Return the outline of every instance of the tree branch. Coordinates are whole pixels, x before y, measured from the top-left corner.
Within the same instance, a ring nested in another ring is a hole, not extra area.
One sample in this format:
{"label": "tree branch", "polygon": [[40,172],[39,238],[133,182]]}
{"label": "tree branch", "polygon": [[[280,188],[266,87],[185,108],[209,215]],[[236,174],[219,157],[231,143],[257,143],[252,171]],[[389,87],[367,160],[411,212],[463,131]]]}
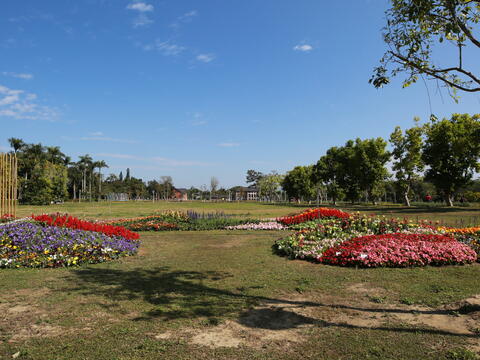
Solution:
{"label": "tree branch", "polygon": [[456,68],[449,68],[445,69],[435,70],[428,68],[423,67],[403,56],[394,52],[390,51],[391,55],[405,63],[421,72],[440,80],[453,87],[466,92],[476,92],[480,91],[480,86],[478,87],[469,88],[455,83],[443,76],[439,75],[439,73],[444,73],[455,70],[460,70],[459,72],[467,74],[471,74],[470,78],[476,79],[475,81],[480,84],[480,80],[478,79],[470,73],[462,69]]}

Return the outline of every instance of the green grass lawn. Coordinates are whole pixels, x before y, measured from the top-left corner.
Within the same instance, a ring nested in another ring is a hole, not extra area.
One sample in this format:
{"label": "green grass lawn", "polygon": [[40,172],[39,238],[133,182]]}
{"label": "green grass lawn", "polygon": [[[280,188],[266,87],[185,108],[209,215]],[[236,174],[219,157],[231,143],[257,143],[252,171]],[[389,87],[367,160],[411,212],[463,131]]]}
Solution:
{"label": "green grass lawn", "polygon": [[[215,203],[195,201],[189,202],[170,202],[160,201],[155,203],[147,201],[136,202],[131,200],[130,202],[88,202],[76,203],[68,202],[64,204],[44,206],[19,206],[18,216],[27,216],[33,214],[62,212],[90,219],[105,218],[132,217],[149,215],[164,210],[194,210],[200,212],[213,212],[220,211],[230,214],[235,214],[242,217],[263,218],[281,217],[315,205],[301,204],[288,204],[284,205],[254,202],[245,202],[235,203],[221,202]],[[417,206],[408,207],[392,204],[375,206],[369,205],[341,205],[341,209],[352,212],[358,211],[362,213],[384,215],[391,217],[409,218],[416,221],[423,219],[431,221],[439,221],[443,224],[454,226],[473,226],[480,225],[480,205],[464,207]]]}
{"label": "green grass lawn", "polygon": [[462,328],[469,315],[461,315],[459,301],[479,293],[480,265],[404,269],[362,269],[331,267],[300,261],[292,261],[273,254],[271,244],[282,232],[213,231],[209,232],[174,232],[142,234],[143,244],[139,255],[114,262],[69,269],[34,270],[30,269],[2,270],[0,285],[0,358],[7,359],[20,351],[20,359],[337,359],[471,359],[479,330]]}
{"label": "green grass lawn", "polygon": [[[473,359],[480,350],[480,319],[478,306],[466,306],[461,301],[480,295],[480,265],[399,269],[361,269],[334,267],[280,257],[272,251],[272,243],[286,232],[222,231],[142,233],[142,245],[139,255],[112,262],[67,269],[0,269],[0,359],[29,359],[42,360],[65,359],[384,359]],[[249,203],[236,204],[216,203],[133,203],[67,204],[45,208],[21,207],[21,214],[60,211],[90,218],[140,216],[164,209],[195,209],[199,211],[223,211],[244,216],[265,217],[280,216],[299,210],[295,207]],[[416,216],[415,209],[424,217],[449,219],[453,223],[469,215],[478,216],[478,208],[432,209],[379,207],[381,213]],[[369,207],[355,208],[370,213]]]}

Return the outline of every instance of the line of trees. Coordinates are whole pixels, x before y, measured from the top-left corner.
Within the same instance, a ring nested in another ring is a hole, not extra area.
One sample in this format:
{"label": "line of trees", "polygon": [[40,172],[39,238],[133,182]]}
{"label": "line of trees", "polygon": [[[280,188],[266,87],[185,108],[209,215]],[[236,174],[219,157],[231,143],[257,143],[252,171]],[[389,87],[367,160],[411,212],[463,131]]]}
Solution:
{"label": "line of trees", "polygon": [[[442,197],[449,206],[453,206],[454,199],[461,193],[472,201],[477,200],[479,183],[472,181],[475,174],[480,171],[480,115],[455,114],[449,119],[433,119],[422,127],[417,117],[413,127],[404,131],[397,126],[389,138],[392,150],[387,152],[387,141],[381,138],[363,140],[359,139],[347,141],[344,146],[330,148],[313,166],[297,166],[286,174],[281,185],[290,198],[310,200],[315,197],[322,199],[330,198],[334,203],[340,200],[356,202],[362,199],[375,202],[384,197],[387,192],[392,193],[396,202],[396,194],[400,193],[404,203],[410,207],[411,197],[419,194],[429,197],[436,192],[436,196]],[[386,166],[390,163],[393,174],[389,173]]]}
{"label": "line of trees", "polygon": [[[102,160],[95,160],[88,154],[79,157],[76,162],[66,155],[56,146],[44,146],[40,144],[29,144],[18,138],[9,138],[9,143],[18,160],[19,192],[19,199],[21,203],[37,205],[48,204],[55,202],[61,202],[67,199],[82,201],[92,201],[100,199],[111,193],[125,193],[130,198],[139,198],[150,194],[153,189],[158,190],[154,181],[146,184],[140,179],[132,177],[128,168],[125,177],[122,172],[118,175],[110,174],[105,180],[101,171],[109,166]],[[170,187],[171,192],[173,188],[173,183]]]}

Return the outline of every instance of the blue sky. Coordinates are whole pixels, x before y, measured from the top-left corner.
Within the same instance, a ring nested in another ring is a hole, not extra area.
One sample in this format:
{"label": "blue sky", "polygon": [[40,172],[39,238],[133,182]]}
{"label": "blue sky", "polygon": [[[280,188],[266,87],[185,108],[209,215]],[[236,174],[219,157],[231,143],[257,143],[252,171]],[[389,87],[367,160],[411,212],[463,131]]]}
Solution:
{"label": "blue sky", "polygon": [[216,176],[223,187],[243,184],[247,169],[284,172],[296,166],[314,163],[331,146],[340,145],[353,138],[388,137],[396,125],[409,127],[415,115],[427,120],[431,111],[441,118],[455,112],[479,113],[480,95],[463,94],[458,105],[444,92],[439,92],[434,83],[428,83],[431,106],[426,85],[422,82],[403,90],[398,81],[379,91],[367,83],[385,48],[381,35],[387,0],[329,2],[314,0],[250,0],[236,1],[214,0],[148,0],[143,1],[111,0],[2,0],[0,6],[0,150],[8,150],[8,137],[19,137],[29,142],[60,146],[64,152],[75,157],[87,153],[108,163],[115,174],[129,166],[133,176],[150,179],[170,174],[177,186],[208,184],[211,176]]}

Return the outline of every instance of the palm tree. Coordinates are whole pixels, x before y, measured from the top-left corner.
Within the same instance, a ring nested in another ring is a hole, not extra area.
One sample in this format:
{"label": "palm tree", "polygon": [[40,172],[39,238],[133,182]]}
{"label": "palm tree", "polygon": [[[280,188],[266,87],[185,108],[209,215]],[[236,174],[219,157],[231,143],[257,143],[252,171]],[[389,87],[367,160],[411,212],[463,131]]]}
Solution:
{"label": "palm tree", "polygon": [[98,196],[100,199],[101,194],[101,190],[102,178],[101,169],[104,168],[108,168],[108,166],[104,160],[100,160],[93,163],[93,168],[98,168],[98,175],[99,179],[98,184],[99,188],[98,189]]}
{"label": "palm tree", "polygon": [[[82,194],[86,194],[87,182],[87,174],[91,175],[92,167],[93,162],[91,161],[93,160],[91,156],[87,154],[83,156],[79,156],[80,161],[79,159],[78,163],[77,163],[83,174],[82,185]],[[91,198],[91,176],[90,177],[90,200]]]}
{"label": "palm tree", "polygon": [[26,145],[22,139],[12,137],[8,139],[10,145],[14,150],[15,155],[18,151],[23,149]]}

